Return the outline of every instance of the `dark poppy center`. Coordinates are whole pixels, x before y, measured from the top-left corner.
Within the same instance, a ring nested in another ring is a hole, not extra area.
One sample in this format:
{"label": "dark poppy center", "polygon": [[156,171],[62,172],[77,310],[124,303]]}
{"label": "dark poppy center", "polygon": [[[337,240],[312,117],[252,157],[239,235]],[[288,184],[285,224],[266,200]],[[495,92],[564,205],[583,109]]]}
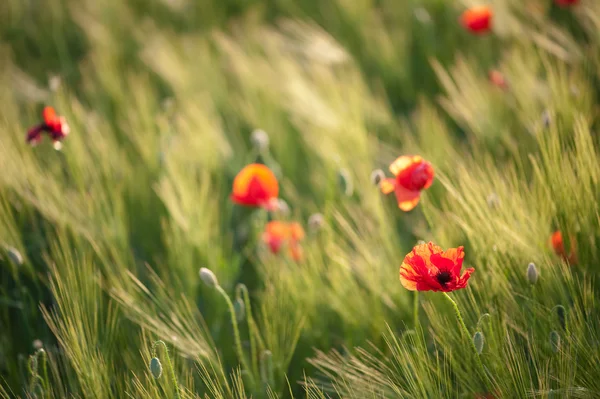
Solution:
{"label": "dark poppy center", "polygon": [[440,285],[444,286],[449,282],[451,281],[452,277],[451,273],[448,271],[440,271],[436,276],[437,281],[441,284]]}

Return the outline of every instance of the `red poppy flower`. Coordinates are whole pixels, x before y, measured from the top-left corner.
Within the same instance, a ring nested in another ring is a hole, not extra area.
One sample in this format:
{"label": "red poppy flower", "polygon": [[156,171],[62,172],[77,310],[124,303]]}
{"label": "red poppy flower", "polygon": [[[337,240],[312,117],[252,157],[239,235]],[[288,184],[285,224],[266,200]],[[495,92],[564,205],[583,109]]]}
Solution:
{"label": "red poppy flower", "polygon": [[468,268],[460,275],[464,256],[463,247],[451,248],[446,251],[431,242],[427,244],[420,244],[414,247],[412,251],[405,257],[400,269],[400,280],[403,286],[409,290],[414,291],[438,291],[449,292],[466,287],[467,283],[474,268]]}
{"label": "red poppy flower", "polygon": [[269,210],[274,210],[277,206],[277,199],[279,191],[278,181],[272,171],[266,166],[262,164],[250,164],[243,168],[234,179],[231,197],[233,202],[244,206],[261,207],[265,208]]}
{"label": "red poppy flower", "polygon": [[476,6],[469,9],[465,10],[461,16],[461,22],[464,27],[470,31],[475,34],[483,34],[489,32],[491,28],[493,14],[491,8],[487,6],[481,5],[483,6]]}
{"label": "red poppy flower", "polygon": [[504,76],[502,73],[496,70],[491,70],[488,75],[490,82],[495,86],[502,89],[507,89],[508,85]]}
{"label": "red poppy flower", "polygon": [[299,261],[302,257],[302,249],[299,242],[304,238],[305,234],[304,230],[300,224],[295,222],[291,223],[288,223],[280,221],[270,221],[266,226],[262,238],[264,242],[268,245],[272,253],[276,254],[280,252],[281,248],[285,245],[287,245],[289,249],[290,255],[294,260]]}
{"label": "red poppy flower", "polygon": [[555,0],[555,2],[558,6],[562,7],[566,7],[578,4],[579,2],[579,0]]}
{"label": "red poppy flower", "polygon": [[61,144],[60,142],[69,134],[70,130],[65,118],[57,115],[53,107],[46,106],[43,111],[43,118],[44,122],[28,130],[26,141],[32,145],[38,144],[42,138],[42,133],[46,132],[52,140],[56,149],[60,149]]}
{"label": "red poppy flower", "polygon": [[568,256],[564,244],[562,234],[560,231],[555,231],[552,235],[550,241],[553,248],[556,254],[566,261],[571,264],[577,264],[577,257],[575,251],[575,242],[573,237],[571,237],[571,250]]}
{"label": "red poppy flower", "polygon": [[432,165],[418,156],[401,156],[392,163],[389,168],[395,178],[388,178],[381,181],[380,186],[381,191],[385,194],[395,193],[398,203],[399,208],[405,211],[409,211],[415,208],[420,199],[421,191],[431,186],[434,176],[434,171]]}

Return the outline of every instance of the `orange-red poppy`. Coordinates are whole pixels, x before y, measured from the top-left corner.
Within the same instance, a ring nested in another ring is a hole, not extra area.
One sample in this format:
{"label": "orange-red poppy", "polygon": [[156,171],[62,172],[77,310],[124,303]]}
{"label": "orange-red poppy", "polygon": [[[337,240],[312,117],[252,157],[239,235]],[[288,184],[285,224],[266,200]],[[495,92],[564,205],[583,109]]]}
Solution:
{"label": "orange-red poppy", "polygon": [[266,226],[262,237],[263,241],[267,244],[272,253],[278,254],[283,246],[287,245],[291,257],[298,262],[302,257],[302,249],[299,242],[304,238],[305,234],[304,230],[300,224],[296,222],[289,223],[280,221],[270,221]]}
{"label": "orange-red poppy", "polygon": [[266,166],[262,164],[250,164],[243,168],[234,179],[231,197],[233,202],[244,206],[261,207],[265,208],[269,210],[274,210],[277,206],[277,199],[279,191],[278,181],[272,171]]}
{"label": "orange-red poppy", "polygon": [[558,6],[562,7],[566,7],[578,4],[579,2],[579,0],[555,0],[555,2]]}
{"label": "orange-red poppy", "polygon": [[412,251],[405,257],[400,269],[400,280],[403,286],[409,290],[415,291],[437,291],[450,292],[459,289],[465,288],[470,277],[474,270],[473,268],[466,268],[461,276],[461,270],[464,257],[463,247],[451,248],[446,251],[431,242],[424,244],[420,244],[414,247]]}
{"label": "orange-red poppy", "polygon": [[571,250],[568,256],[564,244],[562,233],[559,231],[555,231],[551,236],[550,242],[556,254],[566,261],[572,264],[577,264],[577,257],[575,251],[575,242],[572,236],[570,240],[571,246]]}
{"label": "orange-red poppy", "polygon": [[491,28],[493,13],[490,7],[483,5],[479,5],[465,10],[461,16],[461,22],[463,26],[471,32],[475,34],[483,34],[489,32]]}
{"label": "orange-red poppy", "polygon": [[419,156],[401,156],[392,163],[389,168],[395,178],[388,178],[381,181],[380,186],[381,191],[385,194],[395,193],[398,203],[399,208],[405,211],[409,211],[415,208],[420,199],[421,191],[431,186],[434,176],[434,170],[431,164],[423,159]]}
{"label": "orange-red poppy", "polygon": [[490,82],[495,86],[502,89],[507,89],[508,85],[506,80],[503,74],[497,70],[491,70],[488,75]]}
{"label": "orange-red poppy", "polygon": [[43,132],[46,132],[54,143],[55,148],[60,148],[61,141],[69,134],[70,130],[69,126],[66,121],[65,117],[57,115],[55,109],[50,106],[46,106],[44,109],[42,114],[44,122],[29,129],[27,135],[26,141],[34,146],[41,141]]}

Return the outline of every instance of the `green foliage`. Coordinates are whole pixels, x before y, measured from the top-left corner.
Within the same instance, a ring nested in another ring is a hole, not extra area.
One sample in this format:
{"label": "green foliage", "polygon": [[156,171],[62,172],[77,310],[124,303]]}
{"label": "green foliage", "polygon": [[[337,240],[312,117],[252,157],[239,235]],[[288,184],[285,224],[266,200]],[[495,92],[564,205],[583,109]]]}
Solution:
{"label": "green foliage", "polygon": [[[600,1],[583,0],[576,7],[560,8],[550,0],[489,0],[495,12],[493,33],[483,36],[470,35],[457,20],[471,1],[239,0],[5,0],[0,3],[0,379],[0,397],[171,398],[473,398],[487,393],[506,398],[537,397],[591,398],[600,395],[600,285],[600,162],[597,115],[600,90]],[[461,313],[439,293],[410,293],[398,281],[398,266],[418,240],[434,241],[445,248],[465,245],[465,266],[476,268],[466,289],[449,294]],[[435,180],[416,209],[406,214],[376,188],[383,170],[400,154],[420,154],[435,166]],[[281,198],[290,206],[273,214],[234,205],[229,199],[233,178],[246,163],[265,162],[279,177]],[[299,222],[307,229],[301,262],[267,251],[260,236],[266,222],[273,218]],[[53,105],[72,127],[61,151],[54,151],[47,137],[33,149],[24,140],[28,128],[39,122],[42,105]],[[548,241],[554,231],[562,231],[566,256],[557,255]],[[508,83],[504,90],[488,81],[489,69],[500,70]]]}

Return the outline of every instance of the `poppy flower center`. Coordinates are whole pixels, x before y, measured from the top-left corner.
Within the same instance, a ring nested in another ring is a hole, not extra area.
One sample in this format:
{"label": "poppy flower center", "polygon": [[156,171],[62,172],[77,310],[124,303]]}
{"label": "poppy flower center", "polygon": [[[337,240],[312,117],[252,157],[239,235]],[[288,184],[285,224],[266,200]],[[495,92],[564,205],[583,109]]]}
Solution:
{"label": "poppy flower center", "polygon": [[448,271],[440,271],[436,276],[437,281],[441,284],[440,285],[444,286],[449,282],[451,281],[452,277],[451,273]]}

